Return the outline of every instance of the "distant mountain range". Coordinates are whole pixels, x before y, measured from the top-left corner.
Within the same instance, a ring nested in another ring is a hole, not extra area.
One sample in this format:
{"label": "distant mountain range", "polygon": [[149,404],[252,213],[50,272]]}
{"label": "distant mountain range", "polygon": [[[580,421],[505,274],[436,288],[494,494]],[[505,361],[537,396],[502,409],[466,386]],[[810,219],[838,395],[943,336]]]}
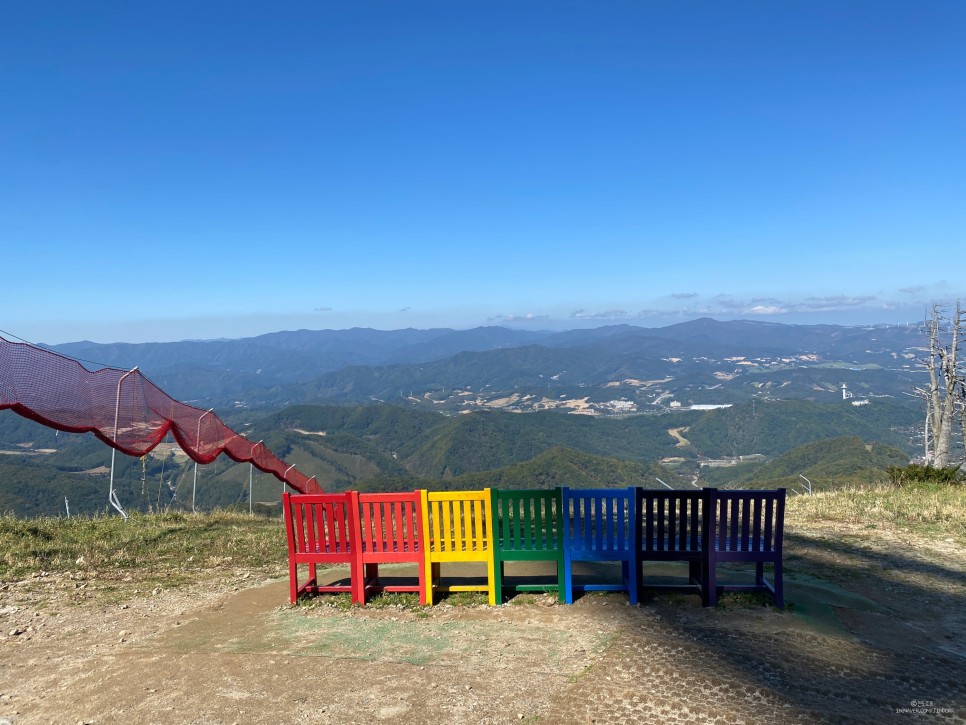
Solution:
{"label": "distant mountain range", "polygon": [[280,332],[247,339],[134,344],[67,343],[50,348],[81,360],[89,367],[109,366],[127,369],[136,367],[176,398],[216,409],[273,408],[305,402],[355,404],[382,401],[448,411],[496,408],[524,412],[552,409],[607,415],[665,410],[672,404],[727,404],[753,399],[808,399],[824,402],[840,398],[843,382],[857,398],[889,395],[898,401],[922,377],[916,360],[925,341],[917,327],[875,327],[805,326],[743,321],[722,322],[706,318],[661,328],[620,325],[562,332],[532,332],[490,326],[460,331],[448,329],[382,331],[363,329]]}

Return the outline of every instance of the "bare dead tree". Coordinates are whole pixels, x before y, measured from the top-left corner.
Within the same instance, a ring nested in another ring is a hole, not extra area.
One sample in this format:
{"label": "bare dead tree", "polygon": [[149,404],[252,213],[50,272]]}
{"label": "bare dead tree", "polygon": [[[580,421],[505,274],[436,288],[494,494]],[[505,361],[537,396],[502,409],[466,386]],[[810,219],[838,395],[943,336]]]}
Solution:
{"label": "bare dead tree", "polygon": [[925,404],[925,416],[923,432],[923,459],[928,465],[932,460],[932,446],[933,442],[930,430],[931,413],[930,396],[929,390],[921,387],[914,387],[912,393],[906,393],[909,395],[922,398]]}
{"label": "bare dead tree", "polygon": [[937,467],[946,467],[950,465],[952,433],[958,406],[961,418],[966,419],[959,404],[964,393],[964,379],[959,370],[958,351],[962,312],[960,302],[956,301],[955,315],[951,319],[940,304],[933,304],[928,322],[929,354],[925,362],[929,375],[929,388],[926,392],[927,412],[927,422],[931,428],[933,444],[931,463]]}

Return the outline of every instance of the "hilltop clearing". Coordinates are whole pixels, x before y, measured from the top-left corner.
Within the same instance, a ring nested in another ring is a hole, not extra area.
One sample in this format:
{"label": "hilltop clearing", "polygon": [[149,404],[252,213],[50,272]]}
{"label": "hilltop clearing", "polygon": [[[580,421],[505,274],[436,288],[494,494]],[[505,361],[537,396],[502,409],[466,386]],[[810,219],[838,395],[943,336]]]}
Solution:
{"label": "hilltop clearing", "polygon": [[[617,595],[586,595],[567,608],[542,595],[521,595],[499,609],[480,606],[469,596],[425,611],[398,597],[364,609],[347,607],[340,597],[323,597],[295,608],[288,606],[280,522],[227,515],[140,517],[125,525],[116,519],[77,521],[54,528],[49,520],[0,519],[0,540],[6,553],[0,565],[0,715],[21,723],[72,722],[287,722],[360,723],[392,719],[418,723],[599,722],[906,722],[901,710],[925,701],[915,721],[956,722],[966,717],[966,495],[952,488],[909,492],[871,489],[790,499],[786,538],[786,610],[777,612],[760,599],[731,595],[715,609],[701,609],[695,595],[650,595],[636,608]],[[336,580],[346,573],[328,569],[326,576]]]}

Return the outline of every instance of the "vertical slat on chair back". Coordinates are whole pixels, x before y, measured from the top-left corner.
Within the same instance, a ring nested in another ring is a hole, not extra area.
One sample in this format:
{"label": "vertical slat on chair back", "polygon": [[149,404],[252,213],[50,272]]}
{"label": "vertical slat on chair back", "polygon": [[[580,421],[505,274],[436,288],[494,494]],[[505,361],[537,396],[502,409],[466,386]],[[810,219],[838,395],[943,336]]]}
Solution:
{"label": "vertical slat on chair back", "polygon": [[568,527],[570,547],[571,551],[616,552],[625,552],[633,550],[635,533],[633,527],[636,494],[634,489],[575,489],[563,488],[564,512],[564,525]]}
{"label": "vertical slat on chair back", "polygon": [[358,505],[360,510],[361,542],[366,552],[389,553],[417,552],[422,535],[422,516],[419,491],[405,493],[358,493]]}
{"label": "vertical slat on chair back", "polygon": [[321,553],[344,554],[349,552],[351,539],[349,509],[349,494],[307,494],[289,495],[286,500],[288,504],[285,508],[286,522],[290,532],[295,553]]}
{"label": "vertical slat on chair back", "polygon": [[501,549],[516,551],[559,551],[559,545],[557,532],[560,525],[559,494],[557,490],[522,490],[518,491],[500,490],[495,492],[493,516],[495,521],[495,530]]}
{"label": "vertical slat on chair back", "polygon": [[780,489],[769,491],[727,491],[713,490],[714,510],[717,524],[715,533],[718,551],[771,552],[781,553],[783,535],[783,516],[786,490]]}
{"label": "vertical slat on chair back", "polygon": [[707,496],[704,491],[683,491],[638,489],[638,496],[640,503],[638,511],[638,524],[641,528],[642,550],[646,552],[695,552],[700,550],[702,524]]}
{"label": "vertical slat on chair back", "polygon": [[427,509],[424,513],[429,519],[429,529],[432,551],[446,554],[463,553],[486,553],[489,549],[488,522],[486,518],[487,503],[490,496],[490,489],[480,491],[432,492],[427,493]]}

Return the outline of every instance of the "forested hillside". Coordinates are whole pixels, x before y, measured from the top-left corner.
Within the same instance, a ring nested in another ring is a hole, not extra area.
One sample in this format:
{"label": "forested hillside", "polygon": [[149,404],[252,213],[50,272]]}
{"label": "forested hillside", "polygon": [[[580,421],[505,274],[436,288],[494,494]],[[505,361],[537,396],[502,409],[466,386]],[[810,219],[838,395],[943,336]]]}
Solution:
{"label": "forested hillside", "polygon": [[[858,407],[794,401],[748,403],[725,409],[605,418],[549,412],[519,414],[490,410],[450,416],[384,404],[353,407],[300,405],[261,415],[236,416],[233,424],[252,441],[262,440],[275,453],[309,475],[315,475],[324,489],[505,487],[658,485],[657,477],[676,488],[697,485],[749,485],[812,473],[821,478],[852,476],[906,460],[914,451],[917,414],[912,409],[880,403]],[[0,508],[22,514],[63,513],[65,495],[74,513],[105,510],[111,450],[91,436],[57,433],[7,411],[1,411],[0,428]],[[168,441],[144,459],[116,456],[115,484],[123,505],[130,508],[191,508],[193,488],[198,508],[249,506],[249,485],[254,506],[276,506],[283,488],[279,480],[223,458],[198,469]],[[764,455],[764,462],[724,468],[707,468],[702,461],[754,454]]]}
{"label": "forested hillside", "polygon": [[855,436],[846,436],[807,443],[789,450],[769,461],[744,463],[730,468],[709,469],[701,478],[707,485],[725,485],[731,487],[748,487],[752,485],[771,488],[782,487],[801,490],[810,485],[817,491],[849,485],[880,483],[887,480],[886,469],[891,466],[906,466],[909,460],[908,454],[898,448],[880,443],[867,443]]}

